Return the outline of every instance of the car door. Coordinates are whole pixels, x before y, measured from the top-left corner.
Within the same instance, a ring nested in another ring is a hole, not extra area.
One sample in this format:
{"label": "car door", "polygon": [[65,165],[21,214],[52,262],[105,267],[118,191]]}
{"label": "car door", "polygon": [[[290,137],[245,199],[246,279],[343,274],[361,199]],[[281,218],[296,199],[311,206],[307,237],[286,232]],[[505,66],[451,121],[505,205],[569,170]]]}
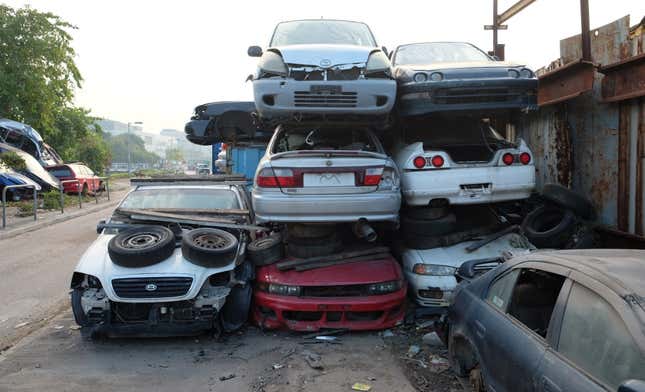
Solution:
{"label": "car door", "polygon": [[490,390],[498,392],[508,392],[534,391],[536,373],[548,347],[546,336],[552,312],[565,279],[566,270],[534,262],[520,264],[491,283],[484,301],[486,308],[478,319],[472,320],[476,343],[480,352],[484,381]]}
{"label": "car door", "polygon": [[[583,281],[569,281],[565,288],[567,292],[566,299],[556,311],[554,317],[555,326],[549,338],[553,345],[547,351],[539,372],[537,390],[547,392],[576,392],[615,391],[621,383],[630,379],[645,379],[645,357],[629,333],[624,320],[629,315],[619,310],[626,303],[614,293],[594,282],[583,277]],[[609,297],[613,297],[616,307],[608,301]]]}

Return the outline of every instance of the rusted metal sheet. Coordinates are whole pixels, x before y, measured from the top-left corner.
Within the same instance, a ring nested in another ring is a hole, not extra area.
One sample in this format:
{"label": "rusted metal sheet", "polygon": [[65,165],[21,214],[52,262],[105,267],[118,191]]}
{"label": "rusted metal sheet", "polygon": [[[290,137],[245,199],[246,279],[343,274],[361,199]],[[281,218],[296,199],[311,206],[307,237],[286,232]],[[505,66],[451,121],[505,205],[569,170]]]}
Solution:
{"label": "rusted metal sheet", "polygon": [[[591,58],[594,63],[599,64],[610,64],[628,56],[630,44],[628,37],[630,33],[630,16],[626,16],[606,25],[595,29],[591,29]],[[563,63],[570,63],[582,58],[581,35],[576,35],[564,39],[560,41],[560,53]]]}
{"label": "rusted metal sheet", "polygon": [[628,111],[621,107],[619,111],[619,141],[618,162],[619,176],[618,180],[617,219],[617,229],[624,231],[628,231],[629,227],[629,199],[630,177],[630,138],[628,125],[629,121]]}
{"label": "rusted metal sheet", "polygon": [[602,81],[602,95],[604,102],[613,102],[645,96],[645,53],[642,53],[608,65],[600,67],[599,71],[605,75]]}
{"label": "rusted metal sheet", "polygon": [[543,74],[539,76],[538,94],[538,106],[545,106],[569,100],[590,91],[593,87],[595,70],[594,64],[588,61],[579,60],[567,64],[552,71]]}

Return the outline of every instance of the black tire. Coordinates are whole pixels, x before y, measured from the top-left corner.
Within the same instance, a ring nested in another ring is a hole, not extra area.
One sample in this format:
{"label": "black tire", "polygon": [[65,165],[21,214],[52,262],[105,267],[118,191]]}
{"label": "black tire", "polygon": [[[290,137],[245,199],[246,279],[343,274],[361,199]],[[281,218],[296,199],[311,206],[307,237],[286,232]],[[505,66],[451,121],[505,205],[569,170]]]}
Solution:
{"label": "black tire", "polygon": [[407,248],[424,250],[425,249],[432,249],[441,246],[441,242],[440,237],[432,236],[427,236],[411,234],[406,234],[404,238],[404,242]]}
{"label": "black tire", "polygon": [[448,207],[408,207],[402,211],[405,216],[413,219],[422,220],[434,220],[442,218],[448,215],[450,211]]}
{"label": "black tire", "polygon": [[585,197],[559,184],[547,184],[543,186],[542,195],[545,199],[565,209],[571,210],[575,214],[578,216],[588,220],[593,220],[595,217],[595,210],[591,202]]}
{"label": "black tire", "polygon": [[182,242],[181,246],[183,257],[192,263],[206,268],[217,267],[222,267],[232,262],[237,250],[238,240],[233,234],[223,230],[212,228],[198,228],[185,233],[182,238]]}
{"label": "black tire", "polygon": [[247,249],[248,256],[255,266],[262,266],[269,265],[281,260],[283,257],[283,252],[282,239],[278,234],[266,237],[257,239],[248,244]]}
{"label": "black tire", "polygon": [[290,237],[297,238],[320,238],[327,237],[331,235],[335,232],[336,228],[336,224],[288,224],[288,233]]}
{"label": "black tire", "polygon": [[441,236],[453,232],[457,227],[457,222],[456,217],[453,213],[450,213],[440,218],[432,220],[414,219],[406,215],[401,216],[401,227],[405,236],[410,235],[435,236]]}
{"label": "black tire", "polygon": [[546,205],[537,208],[527,215],[522,224],[522,231],[529,241],[539,248],[558,248],[564,245],[569,239],[575,227],[575,217],[572,211]]}
{"label": "black tire", "polygon": [[288,254],[297,258],[304,258],[324,256],[330,255],[339,252],[343,247],[342,241],[335,232],[333,235],[319,239],[290,238],[288,244]]}
{"label": "black tire", "polygon": [[108,245],[108,252],[112,262],[120,266],[132,268],[143,267],[158,263],[168,258],[173,254],[175,247],[175,235],[171,230],[163,226],[149,225],[143,226],[136,226],[121,232],[111,239]]}
{"label": "black tire", "polygon": [[237,330],[243,326],[247,322],[251,304],[252,294],[252,290],[250,282],[247,282],[244,286],[240,285],[235,286],[232,288],[220,313],[220,318],[222,327],[225,332],[229,333]]}
{"label": "black tire", "polygon": [[71,294],[71,302],[73,314],[76,324],[82,327],[86,327],[90,325],[88,318],[83,309],[81,302],[81,298],[83,293],[83,289],[79,288],[74,288]]}

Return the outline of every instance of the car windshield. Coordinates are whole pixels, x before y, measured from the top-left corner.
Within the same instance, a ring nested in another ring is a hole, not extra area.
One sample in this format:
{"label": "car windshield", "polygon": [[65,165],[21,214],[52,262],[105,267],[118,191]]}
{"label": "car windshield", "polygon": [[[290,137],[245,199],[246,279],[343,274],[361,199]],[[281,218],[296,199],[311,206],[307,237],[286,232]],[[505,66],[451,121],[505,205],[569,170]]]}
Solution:
{"label": "car windshield", "polygon": [[394,61],[394,65],[415,65],[420,64],[443,63],[469,62],[480,61],[492,61],[486,54],[474,46],[467,43],[423,43],[419,44],[404,45],[398,48],[395,54]]}
{"label": "car windshield", "polygon": [[212,189],[178,188],[173,189],[163,188],[144,188],[131,192],[124,200],[119,208],[122,209],[176,209],[195,210],[238,209],[240,208],[236,195],[233,191],[222,189]]}
{"label": "car windshield", "polygon": [[376,43],[367,25],[359,22],[327,20],[303,20],[301,21],[292,21],[279,23],[275,29],[270,45],[272,47],[292,45],[323,44],[339,44],[365,46],[375,47]]}
{"label": "car windshield", "polygon": [[278,135],[274,148],[274,153],[294,151],[335,150],[352,151],[359,151],[380,152],[380,148],[367,130],[363,129],[331,128],[327,129],[311,128],[287,129]]}

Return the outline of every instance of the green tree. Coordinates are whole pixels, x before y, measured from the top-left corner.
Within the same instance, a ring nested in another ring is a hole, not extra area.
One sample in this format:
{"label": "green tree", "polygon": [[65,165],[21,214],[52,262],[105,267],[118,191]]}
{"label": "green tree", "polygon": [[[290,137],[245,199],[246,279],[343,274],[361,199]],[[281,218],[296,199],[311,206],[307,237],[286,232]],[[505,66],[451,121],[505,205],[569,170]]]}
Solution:
{"label": "green tree", "polygon": [[123,163],[128,161],[128,143],[130,149],[131,159],[132,163],[144,163],[153,164],[160,160],[159,156],[145,149],[144,140],[133,134],[121,134],[114,136],[107,136],[107,141],[111,155],[112,162],[118,162]]}

